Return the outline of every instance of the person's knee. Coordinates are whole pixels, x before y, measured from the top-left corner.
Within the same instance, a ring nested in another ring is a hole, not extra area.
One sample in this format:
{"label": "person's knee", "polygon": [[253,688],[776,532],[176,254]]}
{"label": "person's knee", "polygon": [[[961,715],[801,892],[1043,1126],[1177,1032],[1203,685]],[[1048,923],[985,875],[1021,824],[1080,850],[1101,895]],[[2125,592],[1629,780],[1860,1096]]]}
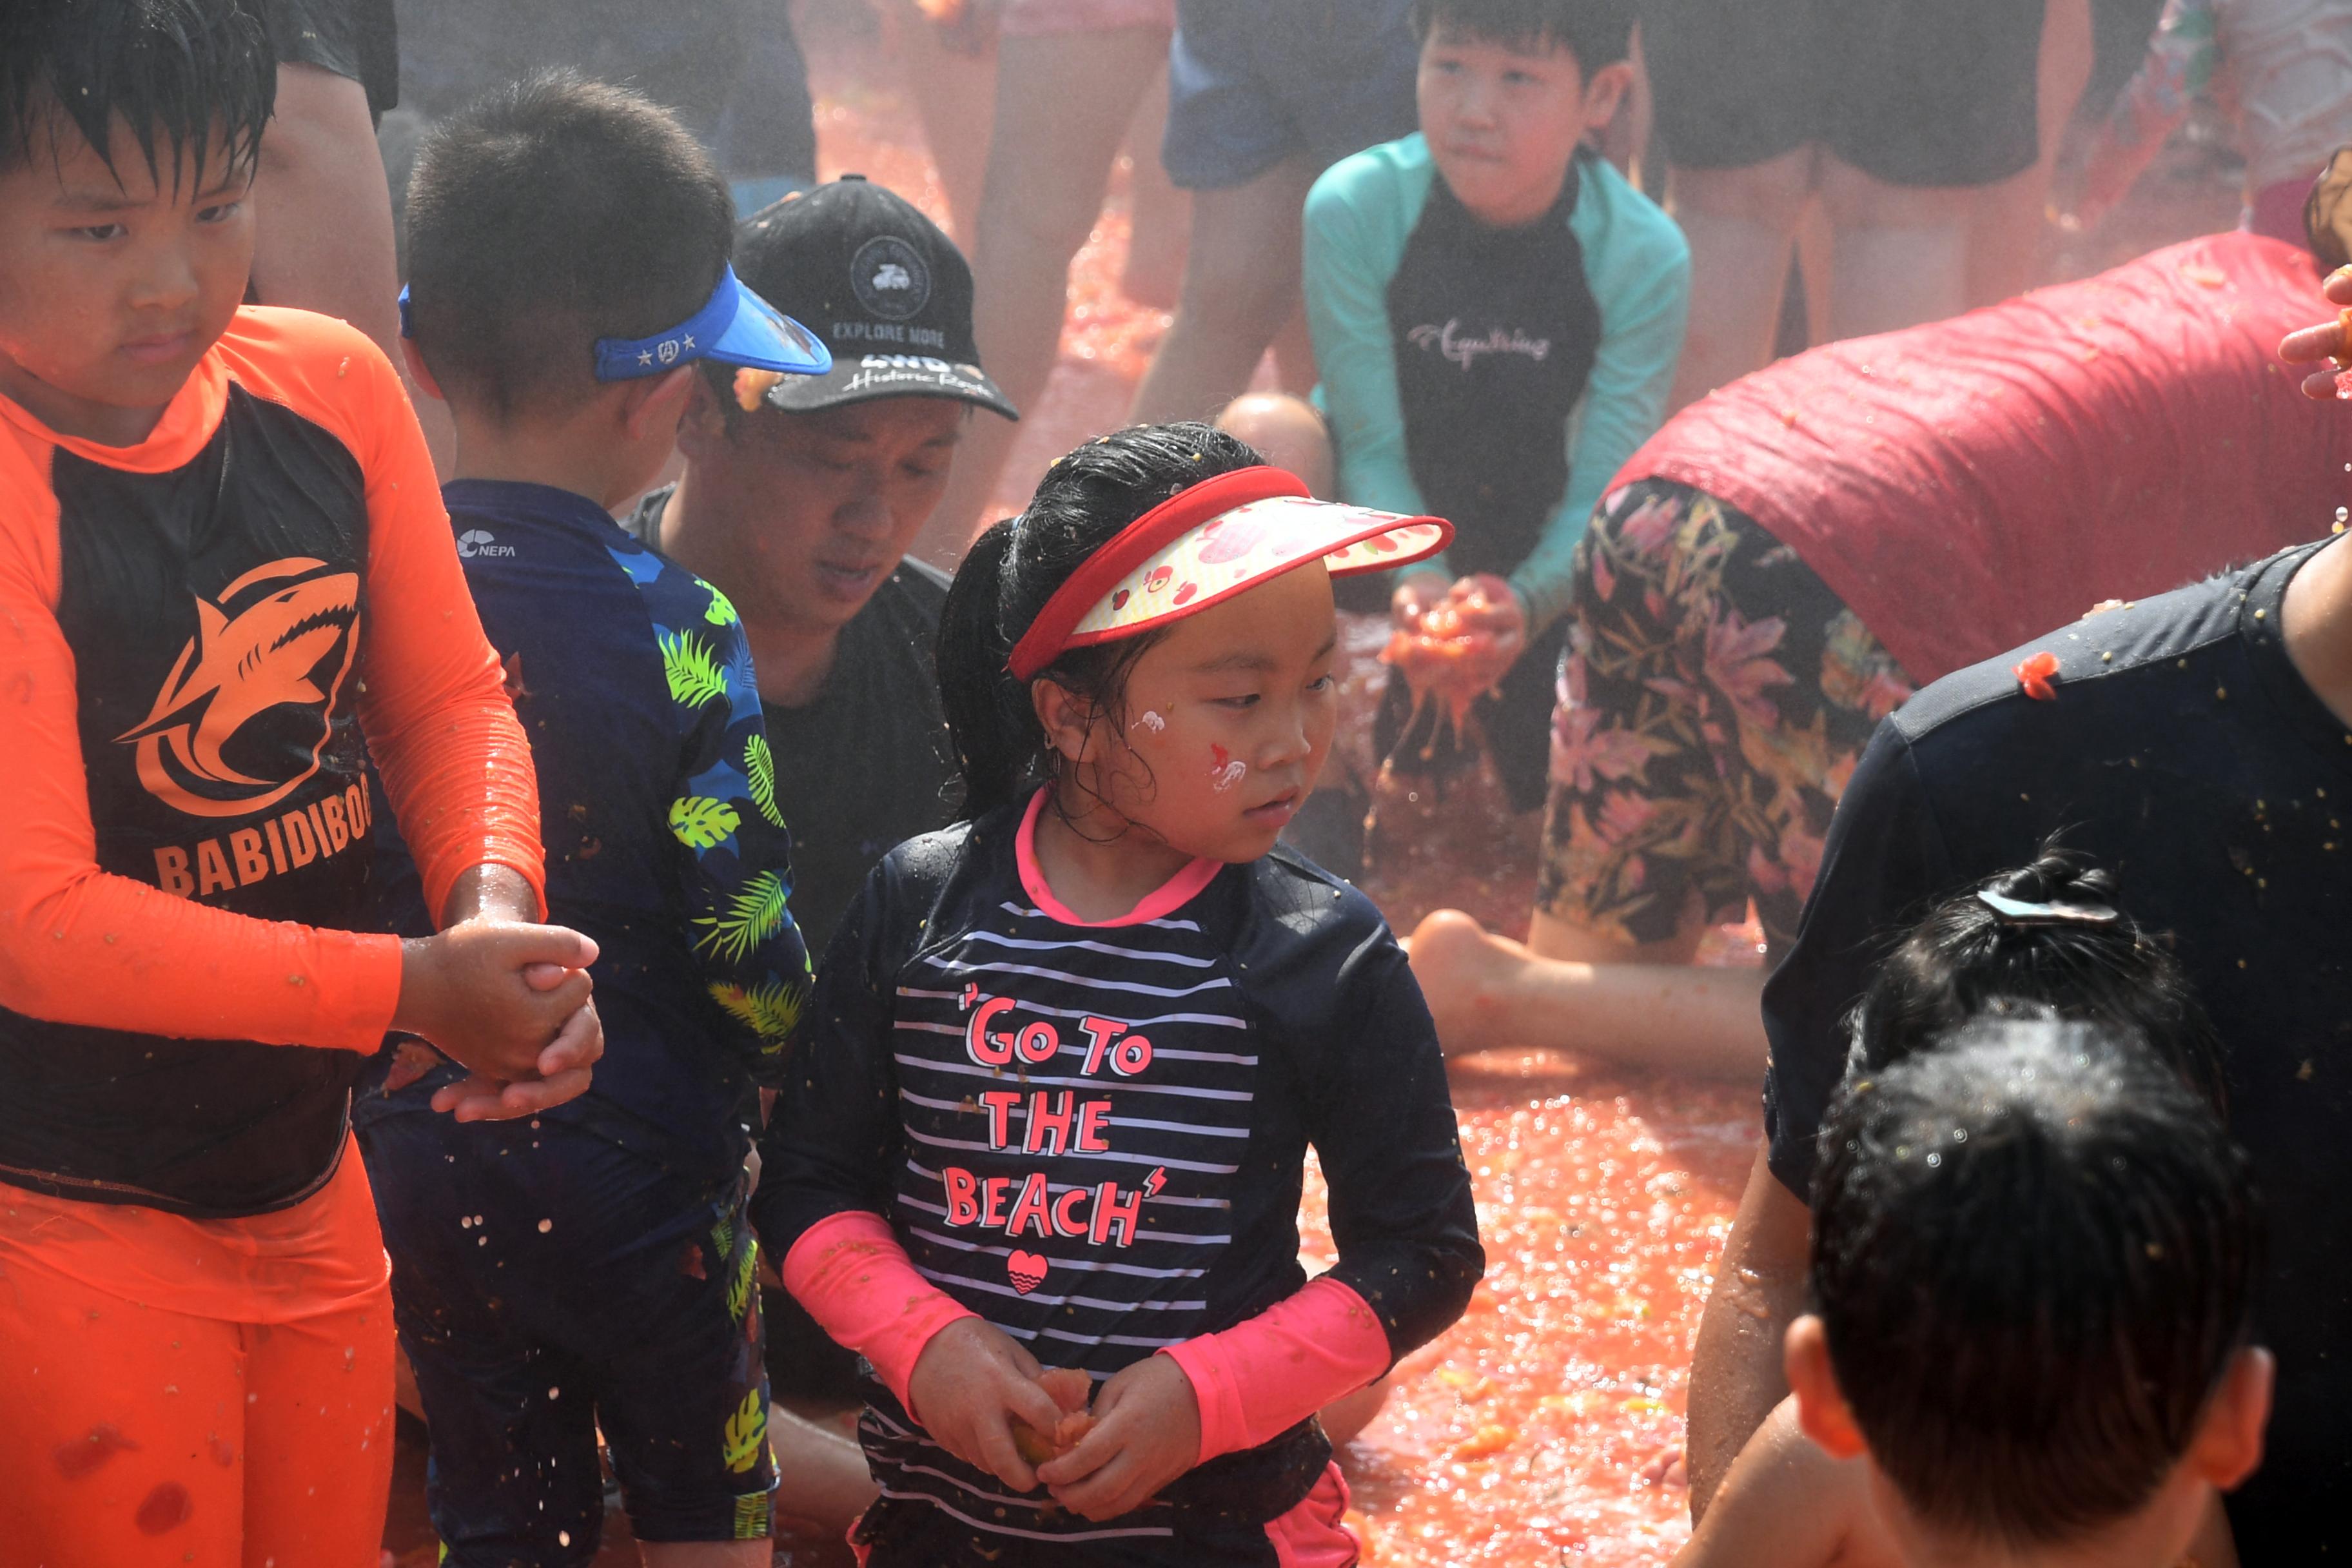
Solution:
{"label": "person's knee", "polygon": [[1958,235],[1981,203],[1981,186],[1906,186],[1891,184],[1832,155],[1824,154],[1820,186],[1822,200],[1834,227],[1841,229],[1867,228],[1948,228]]}
{"label": "person's knee", "polygon": [[1295,158],[1234,190],[1196,193],[1181,309],[1197,321],[1245,323],[1269,342],[1295,307],[1299,286],[1300,211],[1311,176],[1304,176]]}
{"label": "person's knee", "polygon": [[1814,189],[1817,156],[1808,146],[1752,165],[1729,170],[1671,166],[1669,173],[1669,205],[1677,217],[1754,224],[1786,236],[1793,236]]}
{"label": "person's knee", "polygon": [[1104,194],[1101,183],[1089,184],[1085,172],[1060,166],[1050,151],[1038,148],[993,148],[988,167],[977,222],[975,255],[994,258],[1009,251],[1024,258],[1054,255],[1066,263],[1086,243],[1100,213]]}
{"label": "person's knee", "polygon": [[1215,420],[1217,426],[1255,448],[1270,464],[1297,475],[1318,499],[1333,499],[1337,487],[1335,453],[1323,416],[1305,400],[1284,393],[1249,393],[1229,404]]}

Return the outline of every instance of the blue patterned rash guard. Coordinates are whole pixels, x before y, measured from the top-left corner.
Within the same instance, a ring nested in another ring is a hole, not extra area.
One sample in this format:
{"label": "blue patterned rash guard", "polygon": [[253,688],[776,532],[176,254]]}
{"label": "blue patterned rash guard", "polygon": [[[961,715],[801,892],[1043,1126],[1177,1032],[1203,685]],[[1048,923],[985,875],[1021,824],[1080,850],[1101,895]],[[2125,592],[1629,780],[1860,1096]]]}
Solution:
{"label": "blue patterned rash guard", "polygon": [[[592,972],[607,1044],[589,1093],[545,1115],[581,1121],[621,1145],[717,1173],[740,1163],[750,1089],[781,1080],[784,1047],[810,989],[809,958],[791,912],[790,836],[775,798],[775,774],[743,626],[723,594],[633,537],[585,497],[530,483],[459,479],[444,488],[465,574],[534,753],[547,857],[549,919],[593,937],[602,952]],[[411,867],[381,813],[379,909],[392,930],[430,931]],[[364,1095],[356,1120],[418,1105],[457,1071],[446,1066],[390,1095]]]}

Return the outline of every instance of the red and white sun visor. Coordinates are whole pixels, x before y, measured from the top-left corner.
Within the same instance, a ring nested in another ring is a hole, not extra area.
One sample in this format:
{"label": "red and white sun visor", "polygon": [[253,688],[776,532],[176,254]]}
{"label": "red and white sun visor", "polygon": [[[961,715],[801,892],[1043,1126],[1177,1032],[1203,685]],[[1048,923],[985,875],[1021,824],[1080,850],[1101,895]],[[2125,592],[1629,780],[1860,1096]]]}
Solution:
{"label": "red and white sun visor", "polygon": [[1184,490],[1146,513],[1096,552],[1051,598],[1013,649],[1008,667],[1020,680],[1031,679],[1066,649],[1121,639],[1200,612],[1318,557],[1333,577],[1394,569],[1430,557],[1446,547],[1454,531],[1444,519],[1402,515],[1314,500],[1297,477],[1269,466],[1219,474]]}

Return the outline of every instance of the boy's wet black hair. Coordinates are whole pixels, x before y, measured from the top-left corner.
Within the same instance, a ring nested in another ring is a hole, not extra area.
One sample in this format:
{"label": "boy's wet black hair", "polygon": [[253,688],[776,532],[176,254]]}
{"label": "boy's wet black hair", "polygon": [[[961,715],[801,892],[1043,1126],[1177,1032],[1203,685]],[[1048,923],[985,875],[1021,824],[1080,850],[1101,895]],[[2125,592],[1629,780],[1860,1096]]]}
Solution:
{"label": "boy's wet black hair", "polygon": [[496,91],[438,125],[419,149],[407,195],[408,273],[415,341],[442,392],[502,424],[523,413],[571,410],[596,394],[593,343],[600,338],[641,339],[677,326],[705,306],[731,255],[735,217],[730,189],[707,152],[670,112],[634,91],[565,71],[542,72]]}
{"label": "boy's wet black hair", "polygon": [[1997,912],[1975,889],[1948,899],[1903,936],[1878,967],[1853,1017],[1852,1069],[1876,1070],[1911,1056],[1979,1016],[2052,1016],[2104,1023],[2136,1034],[2196,1092],[2226,1116],[2227,1096],[2221,1042],[2174,957],[2134,923],[2117,904],[2116,879],[2053,839],[2032,863],[1991,879],[1981,889],[2023,906],[2072,903],[2116,910],[2114,921],[2030,923]]}
{"label": "boy's wet black hair", "polygon": [[1519,52],[1540,53],[1563,46],[1574,54],[1584,77],[1628,58],[1637,10],[1635,0],[1412,0],[1412,19],[1416,37],[1424,41],[1439,27]]}
{"label": "boy's wet black hair", "polygon": [[[1265,461],[1255,449],[1222,430],[1198,422],[1130,427],[1082,446],[1052,465],[1021,518],[998,521],[977,538],[953,578],[935,645],[943,708],[964,784],[963,816],[971,819],[1022,799],[1053,774],[1055,756],[1035,715],[1029,687],[1007,668],[1012,649],[1053,595],[1095,551],[1150,509],[1202,479]],[[1042,672],[1119,724],[1127,674],[1158,636],[1149,634],[1066,651]]]}
{"label": "boy's wet black hair", "polygon": [[2262,1238],[2247,1165],[2211,1109],[2136,1043],[2095,1024],[1983,1019],[1931,1052],[1848,1079],[1822,1129],[1812,1196],[1811,1290],[1838,1384],[1877,1465],[1923,1524],[1953,1539],[2023,1550],[2074,1542],[2139,1511],[2189,1447],[2212,1393],[2249,1334]]}
{"label": "boy's wet black hair", "polygon": [[262,23],[243,0],[11,0],[0,8],[0,174],[31,161],[44,138],[63,138],[68,125],[115,169],[114,126],[121,121],[158,185],[204,189],[213,157],[223,157],[230,170],[251,168],[274,107],[277,59]]}

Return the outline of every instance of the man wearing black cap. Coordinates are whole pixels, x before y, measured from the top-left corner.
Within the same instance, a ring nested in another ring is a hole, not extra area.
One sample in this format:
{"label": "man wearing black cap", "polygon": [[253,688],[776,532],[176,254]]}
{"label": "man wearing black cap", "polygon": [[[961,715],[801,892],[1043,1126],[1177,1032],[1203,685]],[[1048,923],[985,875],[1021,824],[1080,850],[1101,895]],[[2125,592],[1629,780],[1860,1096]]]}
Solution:
{"label": "man wearing black cap", "polygon": [[794,915],[817,953],[879,857],[901,840],[944,826],[953,813],[951,762],[930,657],[947,579],[905,553],[939,500],[972,406],[1018,416],[975,362],[970,268],[945,234],[900,196],[854,174],[759,212],[740,229],[735,265],[747,285],[824,337],[835,358],[831,374],[773,381],[717,370],[700,380],[678,436],[688,468],[676,488],[648,496],[629,529],[730,595],[748,631],[776,762],[776,798],[794,833]]}

